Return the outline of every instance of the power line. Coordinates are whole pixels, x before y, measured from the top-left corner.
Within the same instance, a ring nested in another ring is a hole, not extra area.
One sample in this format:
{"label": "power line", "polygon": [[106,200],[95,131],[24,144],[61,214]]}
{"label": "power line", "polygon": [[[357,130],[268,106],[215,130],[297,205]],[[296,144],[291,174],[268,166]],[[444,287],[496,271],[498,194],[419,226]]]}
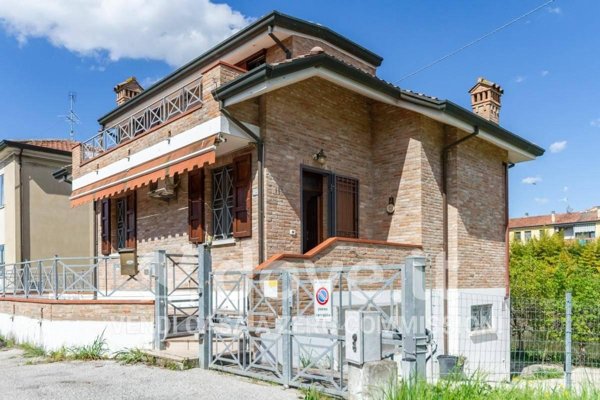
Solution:
{"label": "power line", "polygon": [[538,11],[547,6],[556,0],[549,0],[524,14],[520,16],[515,18],[510,21],[478,38],[432,62],[422,67],[411,73],[400,78],[398,82],[402,81],[411,77],[425,70],[430,68],[447,59],[483,40],[496,33],[512,25],[522,19]]}

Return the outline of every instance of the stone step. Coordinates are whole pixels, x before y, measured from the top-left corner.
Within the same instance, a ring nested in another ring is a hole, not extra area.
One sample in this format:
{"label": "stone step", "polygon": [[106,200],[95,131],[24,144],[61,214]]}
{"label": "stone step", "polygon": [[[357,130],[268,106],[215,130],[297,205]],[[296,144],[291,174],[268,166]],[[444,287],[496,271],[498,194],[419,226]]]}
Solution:
{"label": "stone step", "polygon": [[163,367],[171,369],[184,370],[198,367],[199,363],[197,351],[193,354],[186,354],[182,352],[174,352],[167,350],[147,350],[145,353],[153,359],[153,364]]}

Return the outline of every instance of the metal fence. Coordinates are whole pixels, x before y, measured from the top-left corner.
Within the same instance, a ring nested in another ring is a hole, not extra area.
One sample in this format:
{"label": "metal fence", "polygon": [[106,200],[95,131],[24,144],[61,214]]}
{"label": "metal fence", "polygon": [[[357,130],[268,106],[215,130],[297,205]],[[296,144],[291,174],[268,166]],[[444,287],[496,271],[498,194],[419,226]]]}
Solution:
{"label": "metal fence", "polygon": [[[256,272],[234,271],[213,271],[208,275],[210,299],[207,312],[207,322],[206,359],[210,368],[297,387],[317,386],[322,391],[337,395],[345,395],[348,383],[348,368],[345,358],[344,319],[346,310],[366,310],[377,311],[381,317],[383,332],[382,350],[385,357],[392,358],[399,356],[401,341],[398,337],[402,329],[401,316],[402,265],[380,267],[326,268],[289,268]],[[323,287],[330,296],[331,310],[320,310],[315,300],[316,293]]]}
{"label": "metal fence", "polygon": [[0,295],[4,296],[36,297],[60,299],[71,298],[99,298],[121,296],[128,296],[143,297],[153,294],[153,288],[151,276],[152,258],[148,256],[138,256],[139,272],[134,276],[121,276],[119,257],[58,257],[10,264],[0,265]]}
{"label": "metal fence", "polygon": [[[449,348],[446,353],[459,357],[459,375],[465,378],[475,376],[490,382],[510,382],[517,385],[537,385],[545,387],[582,387],[592,385],[600,386],[600,303],[596,306],[585,305],[572,299],[571,293],[566,293],[562,300],[511,298],[474,293],[462,293],[449,300]],[[437,337],[441,339],[440,301],[433,295],[431,324]],[[432,363],[429,376],[434,379],[440,378],[439,371]]]}

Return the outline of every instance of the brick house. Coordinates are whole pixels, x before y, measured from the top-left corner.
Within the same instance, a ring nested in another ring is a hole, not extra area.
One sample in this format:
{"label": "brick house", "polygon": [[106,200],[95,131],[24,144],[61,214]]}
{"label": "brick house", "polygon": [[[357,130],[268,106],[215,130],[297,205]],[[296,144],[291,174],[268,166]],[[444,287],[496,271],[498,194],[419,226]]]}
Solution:
{"label": "brick house", "polygon": [[[432,314],[448,316],[448,331],[460,330],[463,317],[477,314],[480,325],[470,326],[470,333],[444,334],[443,323],[432,324],[444,353],[464,353],[464,343],[480,330],[487,336],[473,344],[508,343],[507,331],[480,321],[502,311],[507,293],[508,166],[541,157],[544,150],[498,125],[502,88],[480,77],[471,91],[472,112],[451,102],[402,89],[376,76],[383,58],[325,27],[274,12],[258,20],[145,90],[132,78],[116,86],[118,107],[100,118],[100,133],[73,149],[73,206],[95,203],[99,253],[107,255],[129,247],[145,254],[158,248],[191,254],[200,243],[212,242],[213,268],[255,269],[283,260],[311,260],[315,265],[377,263],[401,263],[404,255],[416,250],[425,252],[433,264],[428,275]],[[484,300],[489,295],[501,300]]]}

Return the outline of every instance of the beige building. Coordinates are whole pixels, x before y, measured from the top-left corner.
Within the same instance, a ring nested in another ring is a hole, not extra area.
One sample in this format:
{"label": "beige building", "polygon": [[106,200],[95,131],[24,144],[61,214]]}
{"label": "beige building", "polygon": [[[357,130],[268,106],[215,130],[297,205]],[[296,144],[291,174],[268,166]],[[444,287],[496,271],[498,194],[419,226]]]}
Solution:
{"label": "beige building", "polygon": [[93,253],[93,233],[92,208],[88,206],[72,209],[69,202],[71,186],[68,182],[59,182],[53,177],[53,173],[71,162],[71,152],[72,142],[64,140],[33,140],[13,141],[5,140],[0,142],[0,261],[8,264],[22,261],[48,258],[58,255],[66,257],[81,256],[90,257]]}
{"label": "beige building", "polygon": [[510,220],[510,241],[526,242],[532,239],[538,239],[544,235],[552,235],[556,233],[561,233],[566,240],[576,240],[585,241],[592,240],[600,236],[600,207],[593,207],[591,209],[579,212],[558,213],[552,212],[551,214],[535,216],[527,216],[519,218],[514,218]]}

